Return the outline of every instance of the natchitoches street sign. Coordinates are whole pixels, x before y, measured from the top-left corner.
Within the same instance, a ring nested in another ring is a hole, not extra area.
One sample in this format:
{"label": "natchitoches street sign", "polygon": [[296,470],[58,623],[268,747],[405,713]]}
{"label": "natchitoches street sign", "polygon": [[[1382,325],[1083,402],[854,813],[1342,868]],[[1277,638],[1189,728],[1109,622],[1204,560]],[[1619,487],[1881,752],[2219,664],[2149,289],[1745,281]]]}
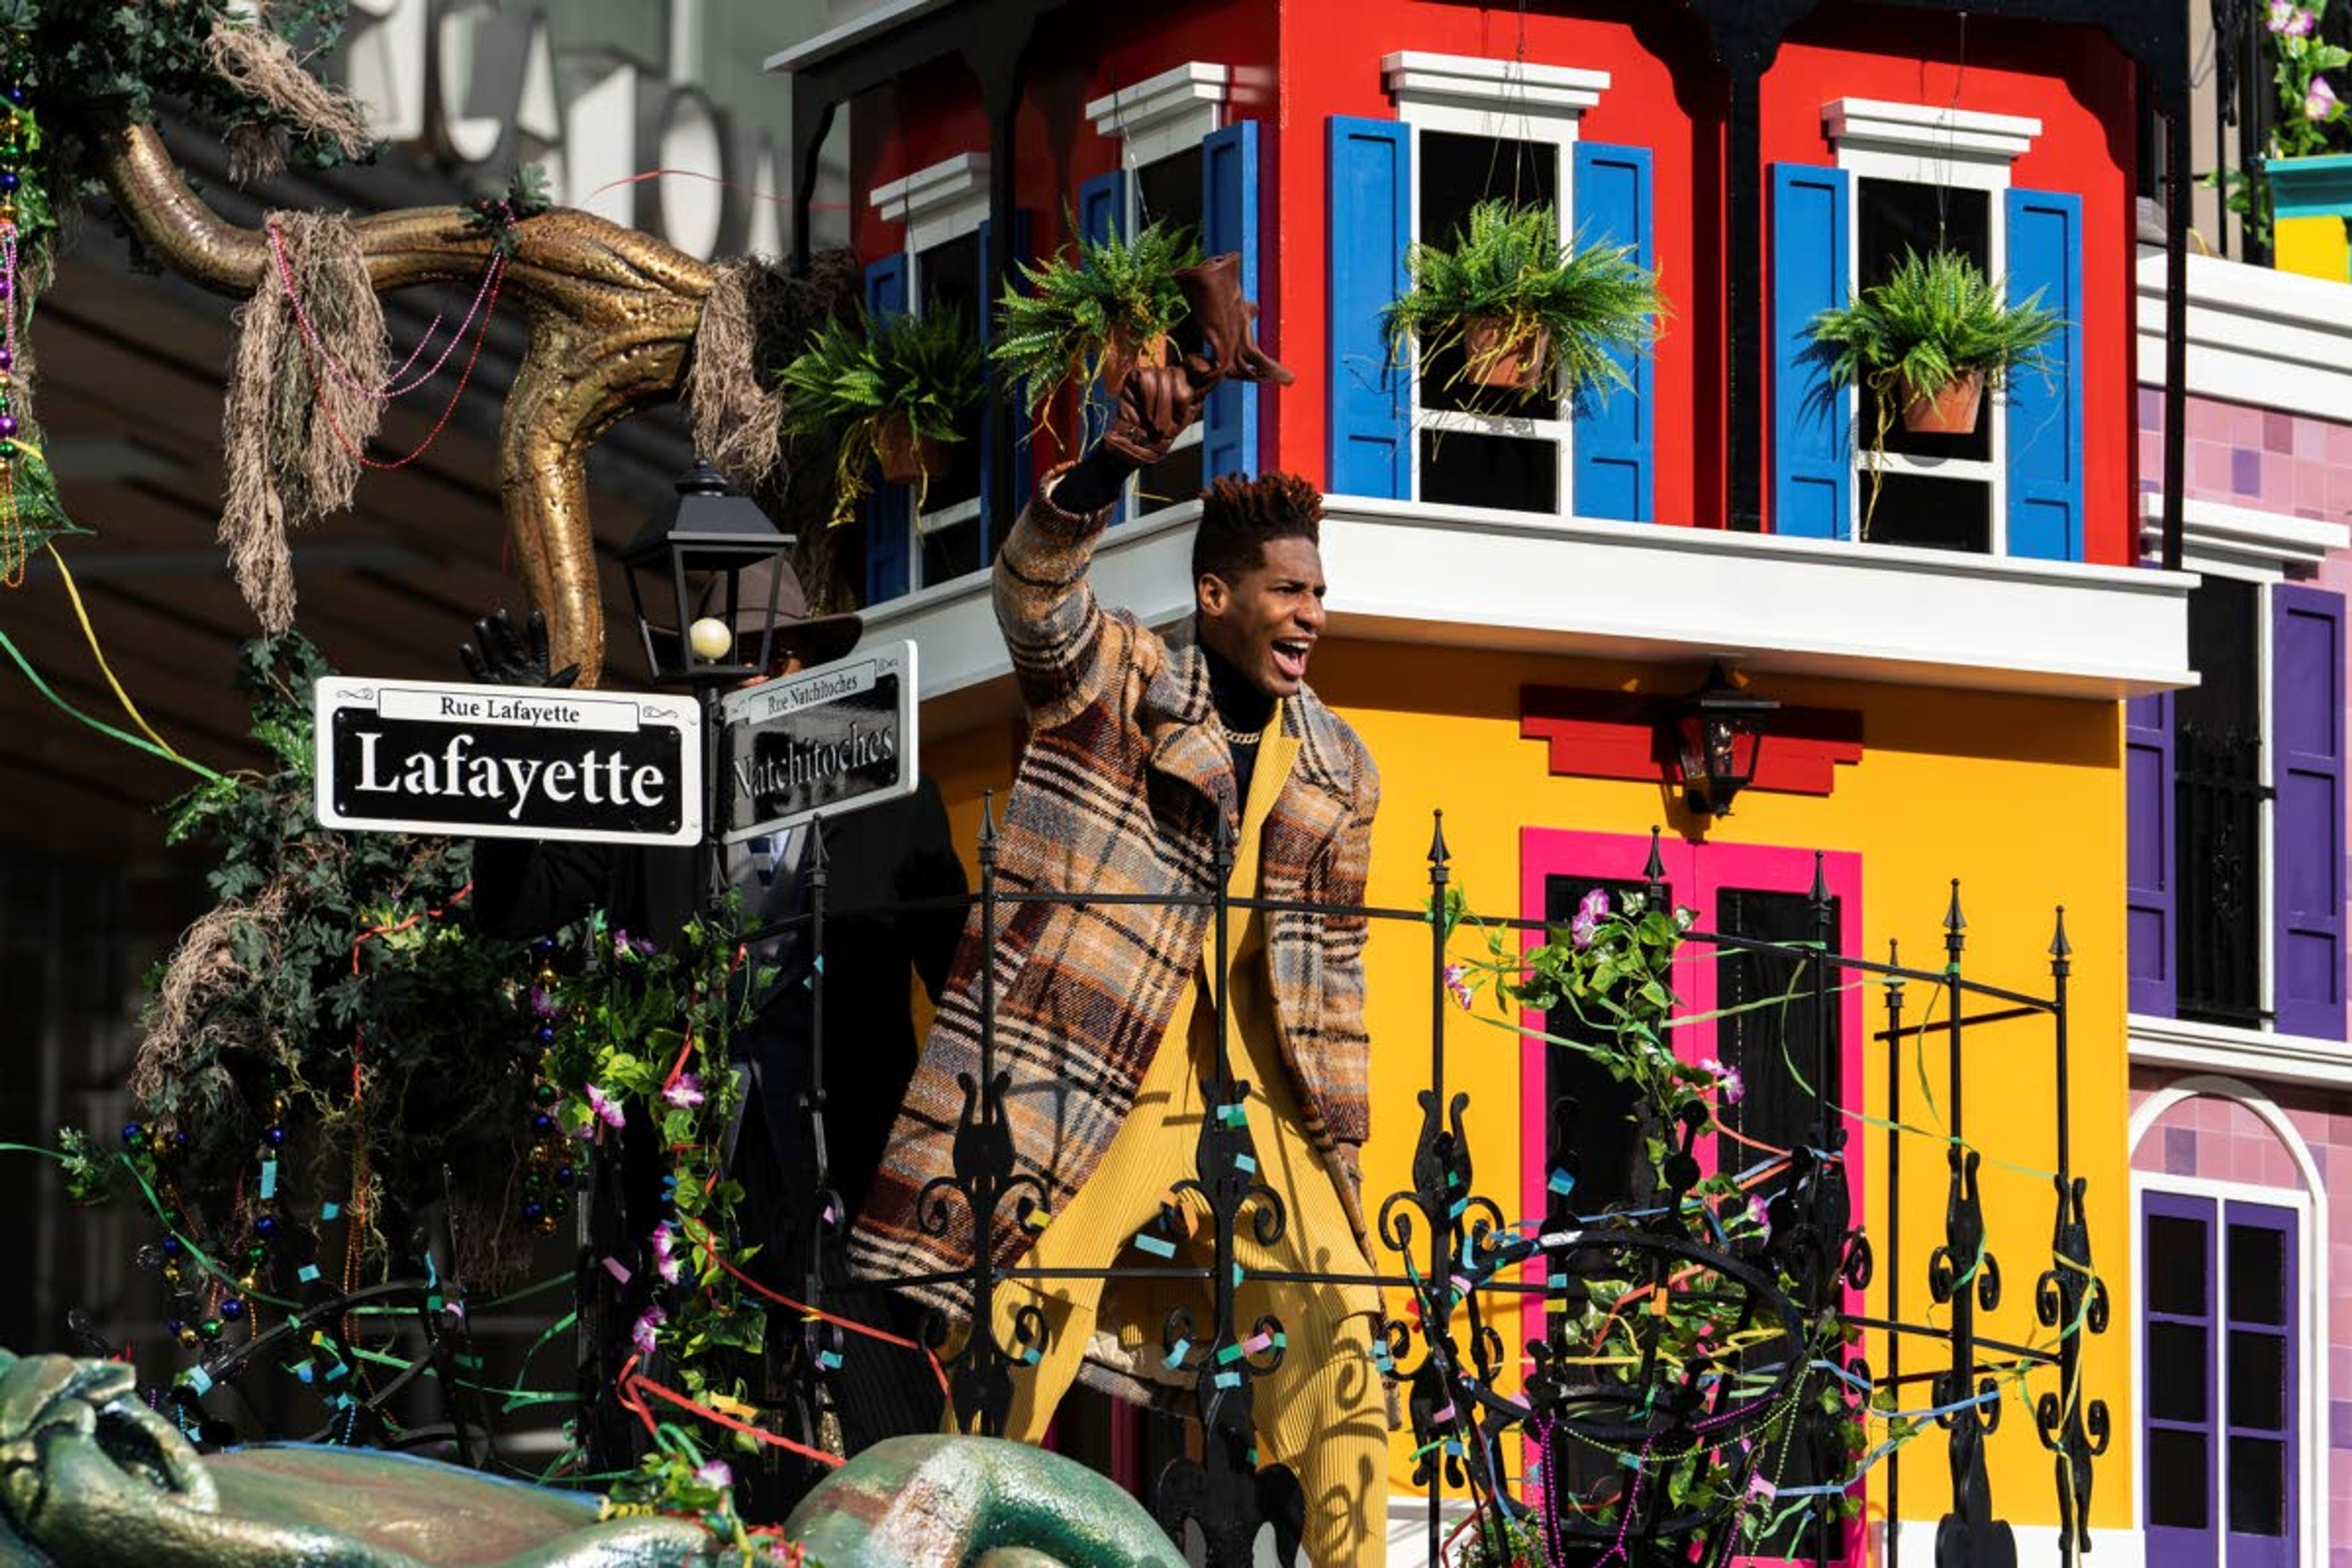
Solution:
{"label": "natchitoches street sign", "polygon": [[320,825],[337,828],[496,837],[692,845],[703,839],[703,751],[699,707],[688,698],[456,683],[383,681],[330,676],[315,682],[316,808]]}
{"label": "natchitoches street sign", "polygon": [[826,817],[909,795],[917,788],[916,646],[909,640],[861,648],[845,659],[743,689],[723,699],[719,767],[726,773],[720,837],[728,844],[791,827],[822,813]]}

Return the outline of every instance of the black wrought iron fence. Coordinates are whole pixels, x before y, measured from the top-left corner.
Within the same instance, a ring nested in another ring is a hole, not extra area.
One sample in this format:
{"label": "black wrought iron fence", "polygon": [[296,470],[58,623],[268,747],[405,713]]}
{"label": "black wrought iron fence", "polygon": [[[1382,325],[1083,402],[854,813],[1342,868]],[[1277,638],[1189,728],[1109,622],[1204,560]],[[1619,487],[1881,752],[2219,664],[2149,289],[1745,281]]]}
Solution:
{"label": "black wrought iron fence", "polygon": [[[1783,977],[1779,994],[1738,1004],[1823,1019],[1850,988],[1877,994],[1888,1093],[1882,1113],[1819,1095],[1810,1136],[1739,1175],[1756,1222],[1728,1225],[1697,1147],[1710,1114],[1689,1105],[1643,1132],[1656,1142],[1653,1186],[1593,1213],[1577,1212],[1580,1108],[1566,1099],[1546,1108],[1547,1212],[1516,1218],[1473,1167],[1470,1104],[1448,1074],[1450,858],[1441,824],[1432,838],[1425,908],[1314,907],[1232,895],[1230,846],[1219,847],[1216,888],[1144,902],[1210,909],[1212,976],[1226,975],[1235,917],[1255,912],[1356,919],[1427,931],[1428,1056],[1407,1186],[1370,1205],[1380,1256],[1368,1274],[1301,1270],[1257,1276],[1276,1287],[1378,1286],[1385,1297],[1371,1359],[1404,1393],[1431,1563],[1450,1562],[1447,1500],[1474,1504],[1467,1526],[1491,1563],[1721,1564],[1734,1555],[1832,1554],[1856,1543],[1849,1501],[1875,1461],[1887,1520],[1898,1521],[1906,1455],[1890,1441],[1855,1443],[1855,1429],[1941,1430],[1953,1503],[1937,1526],[1938,1568],[2014,1568],[2015,1546],[1990,1492],[1982,1441],[2001,1421],[2007,1384],[2037,1384],[2030,1415],[2052,1456],[2063,1560],[2086,1551],[2095,1461],[2109,1443],[2110,1416],[2084,1385],[2082,1342],[2107,1327],[2108,1298],[2093,1263],[2084,1180],[2073,1173],[2067,993],[2072,963],[2062,909],[2048,949],[2050,990],[2033,994],[1969,980],[1958,882],[1943,922],[1943,964],[1929,970],[1833,952],[1834,902],[1817,874],[1810,941],[1776,941],[1692,929],[1685,938]],[[1297,1490],[1256,1449],[1254,1390],[1283,1355],[1279,1317],[1241,1317],[1233,1267],[1238,1237],[1291,1223],[1258,1177],[1246,1118],[1205,1117],[1191,1180],[1205,1201],[1205,1260],[1085,1270],[1095,1279],[1192,1284],[1201,1298],[1162,1325],[1162,1349],[1191,1385],[1200,1443],[1153,1480],[1150,1500],[1174,1541],[1197,1531],[1210,1565],[1248,1564],[1267,1529],[1286,1555],[1298,1541]],[[1979,1192],[1984,1152],[1969,1132],[1969,1044],[1984,1030],[2001,1031],[2004,1078],[2017,1081],[2021,1029],[2042,1030],[2055,1095],[2055,1147],[1997,1152],[2012,1168],[2050,1157],[2054,1216],[2033,1293],[2040,1343],[1994,1339],[1979,1326],[2002,1299],[2004,1272]],[[995,1266],[983,1246],[965,1268],[898,1284],[956,1282],[971,1295],[970,1332],[944,1362],[953,1417],[963,1430],[999,1434],[1046,1327],[1035,1312],[1017,1317],[1010,1342],[996,1331],[998,1297],[1076,1271]],[[1035,1201],[1034,1182],[1018,1172],[994,1025],[992,965],[981,964],[981,1071],[934,1204],[961,1205],[979,1237]],[[465,1341],[441,1328],[461,1282],[429,1279],[378,1290],[379,1307],[416,1309],[426,1342],[408,1375],[343,1402],[358,1421],[433,1371],[461,1455],[486,1453],[488,1414],[460,1400]],[[761,1420],[807,1446],[821,1443],[842,1366],[840,1328],[815,1310],[770,1342],[780,1379]],[[847,1224],[821,1166],[803,1182],[804,1252],[791,1269],[811,1308],[822,1308]],[[982,826],[974,920],[990,952],[1008,905],[1102,903],[1106,894],[1044,894],[1000,885],[992,818]],[[1923,1146],[1940,1154],[1946,1214],[1923,1264],[1903,1234],[1906,1188]],[[1889,1220],[1883,1253],[1862,1233],[1848,1173],[1870,1137],[1881,1139]],[[206,1394],[259,1356],[261,1342],[222,1353],[165,1392],[185,1426],[201,1431]],[[828,901],[820,825],[809,870],[813,1005],[822,1019]],[[1799,1082],[1832,1084],[1832,1030],[1812,1026],[1783,1039]],[[1234,1103],[1231,998],[1213,982],[1217,1043],[1207,1104]],[[1931,1039],[1946,1056],[1941,1104],[1914,1108],[1903,1086],[1927,1071]],[[818,1049],[803,1113],[821,1121],[828,1065]],[[1655,845],[1641,900],[1659,909],[1668,897]],[[343,1333],[325,1303],[284,1331]],[[1883,1335],[1883,1370],[1850,1342],[1849,1328]],[[1486,927],[1544,941],[1544,921],[1499,918]],[[1857,1310],[1883,1265],[1885,1316]],[[1911,1318],[1921,1287],[1944,1321]],[[1899,1563],[1900,1533],[1890,1524],[1884,1560]]]}

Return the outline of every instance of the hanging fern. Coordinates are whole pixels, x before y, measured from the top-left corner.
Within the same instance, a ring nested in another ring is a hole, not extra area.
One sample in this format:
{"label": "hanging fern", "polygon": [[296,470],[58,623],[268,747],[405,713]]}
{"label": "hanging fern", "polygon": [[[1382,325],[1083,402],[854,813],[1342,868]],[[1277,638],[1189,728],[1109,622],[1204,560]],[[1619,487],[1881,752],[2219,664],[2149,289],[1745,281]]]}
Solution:
{"label": "hanging fern", "polygon": [[1033,420],[1066,387],[1085,389],[1105,380],[1118,355],[1136,353],[1172,331],[1188,313],[1175,274],[1202,259],[1192,230],[1156,222],[1144,226],[1132,238],[1079,239],[1073,251],[1019,267],[1026,290],[1009,287],[999,306],[991,359],[1003,375],[1027,384],[1026,409]]}
{"label": "hanging fern", "polygon": [[[915,438],[949,442],[964,439],[964,423],[979,403],[983,390],[982,360],[975,334],[962,311],[940,306],[919,315],[905,312],[869,315],[856,323],[830,318],[811,332],[806,349],[783,370],[783,428],[788,435],[833,434],[838,440],[833,526],[853,520],[868,489],[880,437],[887,424],[902,420]],[[920,510],[926,484],[919,480],[916,509]]]}

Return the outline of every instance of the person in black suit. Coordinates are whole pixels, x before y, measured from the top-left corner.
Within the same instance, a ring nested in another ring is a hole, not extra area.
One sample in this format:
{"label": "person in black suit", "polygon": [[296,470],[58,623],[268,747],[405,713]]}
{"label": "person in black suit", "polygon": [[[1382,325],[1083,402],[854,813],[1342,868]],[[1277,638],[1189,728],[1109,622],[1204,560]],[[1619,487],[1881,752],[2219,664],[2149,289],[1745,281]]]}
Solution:
{"label": "person in black suit", "polygon": [[[936,784],[925,776],[913,795],[824,821],[827,874],[824,940],[825,1166],[830,1190],[843,1200],[842,1233],[865,1199],[918,1057],[910,984],[919,981],[935,1003],[943,990],[964,921],[968,883]],[[787,1273],[818,1169],[805,1106],[814,1026],[805,926],[758,942],[748,971],[772,966],[777,971],[736,1051],[751,1078],[745,1133],[734,1145],[734,1174],[745,1184],[744,1235],[763,1244],[751,1271],[772,1288],[798,1298],[806,1285]],[[520,940],[547,934],[601,908],[617,927],[661,942],[676,942],[701,907],[709,879],[709,849],[484,839],[475,845],[474,921],[485,933]],[[842,1450],[852,1454],[886,1436],[938,1430],[944,1396],[923,1354],[849,1334],[834,1384]],[[725,849],[721,869],[753,921],[782,921],[809,910],[807,828]],[[863,628],[855,614],[809,617],[798,577],[780,563],[772,677],[834,661],[854,649]],[[543,621],[534,612],[527,636],[501,613],[476,623],[477,643],[460,653],[474,679],[509,685],[568,685],[575,671],[549,674]],[[828,1247],[824,1310],[905,1339],[920,1341],[922,1311],[896,1293],[850,1279]],[[625,1139],[614,1257],[644,1247],[655,1172],[650,1138]],[[770,1470],[745,1476],[747,1517],[781,1513],[809,1477]],[[798,1320],[778,1310],[771,1321],[772,1350],[800,1334]],[[769,585],[746,574],[740,602],[765,604]],[[614,1317],[626,1322],[642,1303],[615,1303]],[[590,1413],[599,1426],[621,1416],[614,1410]],[[630,1261],[640,1281],[653,1271]]]}

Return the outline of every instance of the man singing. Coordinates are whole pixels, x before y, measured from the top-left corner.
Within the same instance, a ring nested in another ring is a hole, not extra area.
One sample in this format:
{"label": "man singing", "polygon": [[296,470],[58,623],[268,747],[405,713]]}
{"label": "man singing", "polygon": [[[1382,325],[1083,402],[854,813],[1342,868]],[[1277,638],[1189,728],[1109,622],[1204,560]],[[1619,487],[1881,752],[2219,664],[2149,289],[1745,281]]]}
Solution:
{"label": "man singing", "polygon": [[[1221,479],[1205,496],[1193,555],[1197,610],[1187,635],[1165,639],[1098,605],[1087,579],[1092,548],[1128,476],[1161,458],[1219,379],[1291,379],[1251,342],[1229,258],[1187,280],[1202,342],[1179,364],[1137,370],[1123,386],[1112,428],[1081,460],[1051,477],[1009,537],[994,567],[994,599],[1031,729],[996,851],[1003,889],[1148,896],[1139,903],[1008,904],[991,953],[970,929],[851,1249],[856,1269],[877,1279],[962,1269],[983,1239],[998,1265],[1051,1270],[1158,1264],[1206,1218],[1199,1198],[1169,1199],[1192,1175],[1216,1071],[1212,910],[1150,900],[1213,888],[1220,823],[1233,851],[1232,891],[1272,900],[1353,908],[1362,904],[1379,779],[1361,741],[1304,683],[1324,623],[1318,493],[1298,478]],[[1306,1558],[1319,1566],[1372,1561],[1385,1509],[1385,1404],[1368,1345],[1379,1298],[1368,1286],[1257,1285],[1261,1271],[1369,1274],[1356,1163],[1369,1127],[1360,917],[1235,911],[1229,935],[1230,1077],[1250,1085],[1244,1109],[1256,1174],[1282,1201],[1280,1237],[1262,1243],[1244,1208],[1237,1237],[1242,1336],[1262,1313],[1280,1318],[1286,1340],[1279,1370],[1253,1385],[1260,1462],[1290,1466],[1307,1489]],[[1009,1436],[1039,1441],[1074,1376],[1116,1389],[1162,1366],[1161,1316],[1088,1279],[1048,1279],[1009,1284],[997,1293],[994,1332],[1010,1348],[1016,1310],[1039,1306],[1050,1333],[1040,1364],[1015,1379]],[[958,1075],[980,1076],[980,963],[994,964],[995,1052],[1019,1178],[1034,1179],[1048,1211],[1041,1232],[1000,1211],[987,1238],[952,1198],[945,1235],[926,1232],[924,1184],[950,1174],[963,1101]],[[970,1300],[944,1286],[916,1292],[959,1315]],[[1193,1322],[1211,1329],[1205,1289],[1192,1287]]]}

